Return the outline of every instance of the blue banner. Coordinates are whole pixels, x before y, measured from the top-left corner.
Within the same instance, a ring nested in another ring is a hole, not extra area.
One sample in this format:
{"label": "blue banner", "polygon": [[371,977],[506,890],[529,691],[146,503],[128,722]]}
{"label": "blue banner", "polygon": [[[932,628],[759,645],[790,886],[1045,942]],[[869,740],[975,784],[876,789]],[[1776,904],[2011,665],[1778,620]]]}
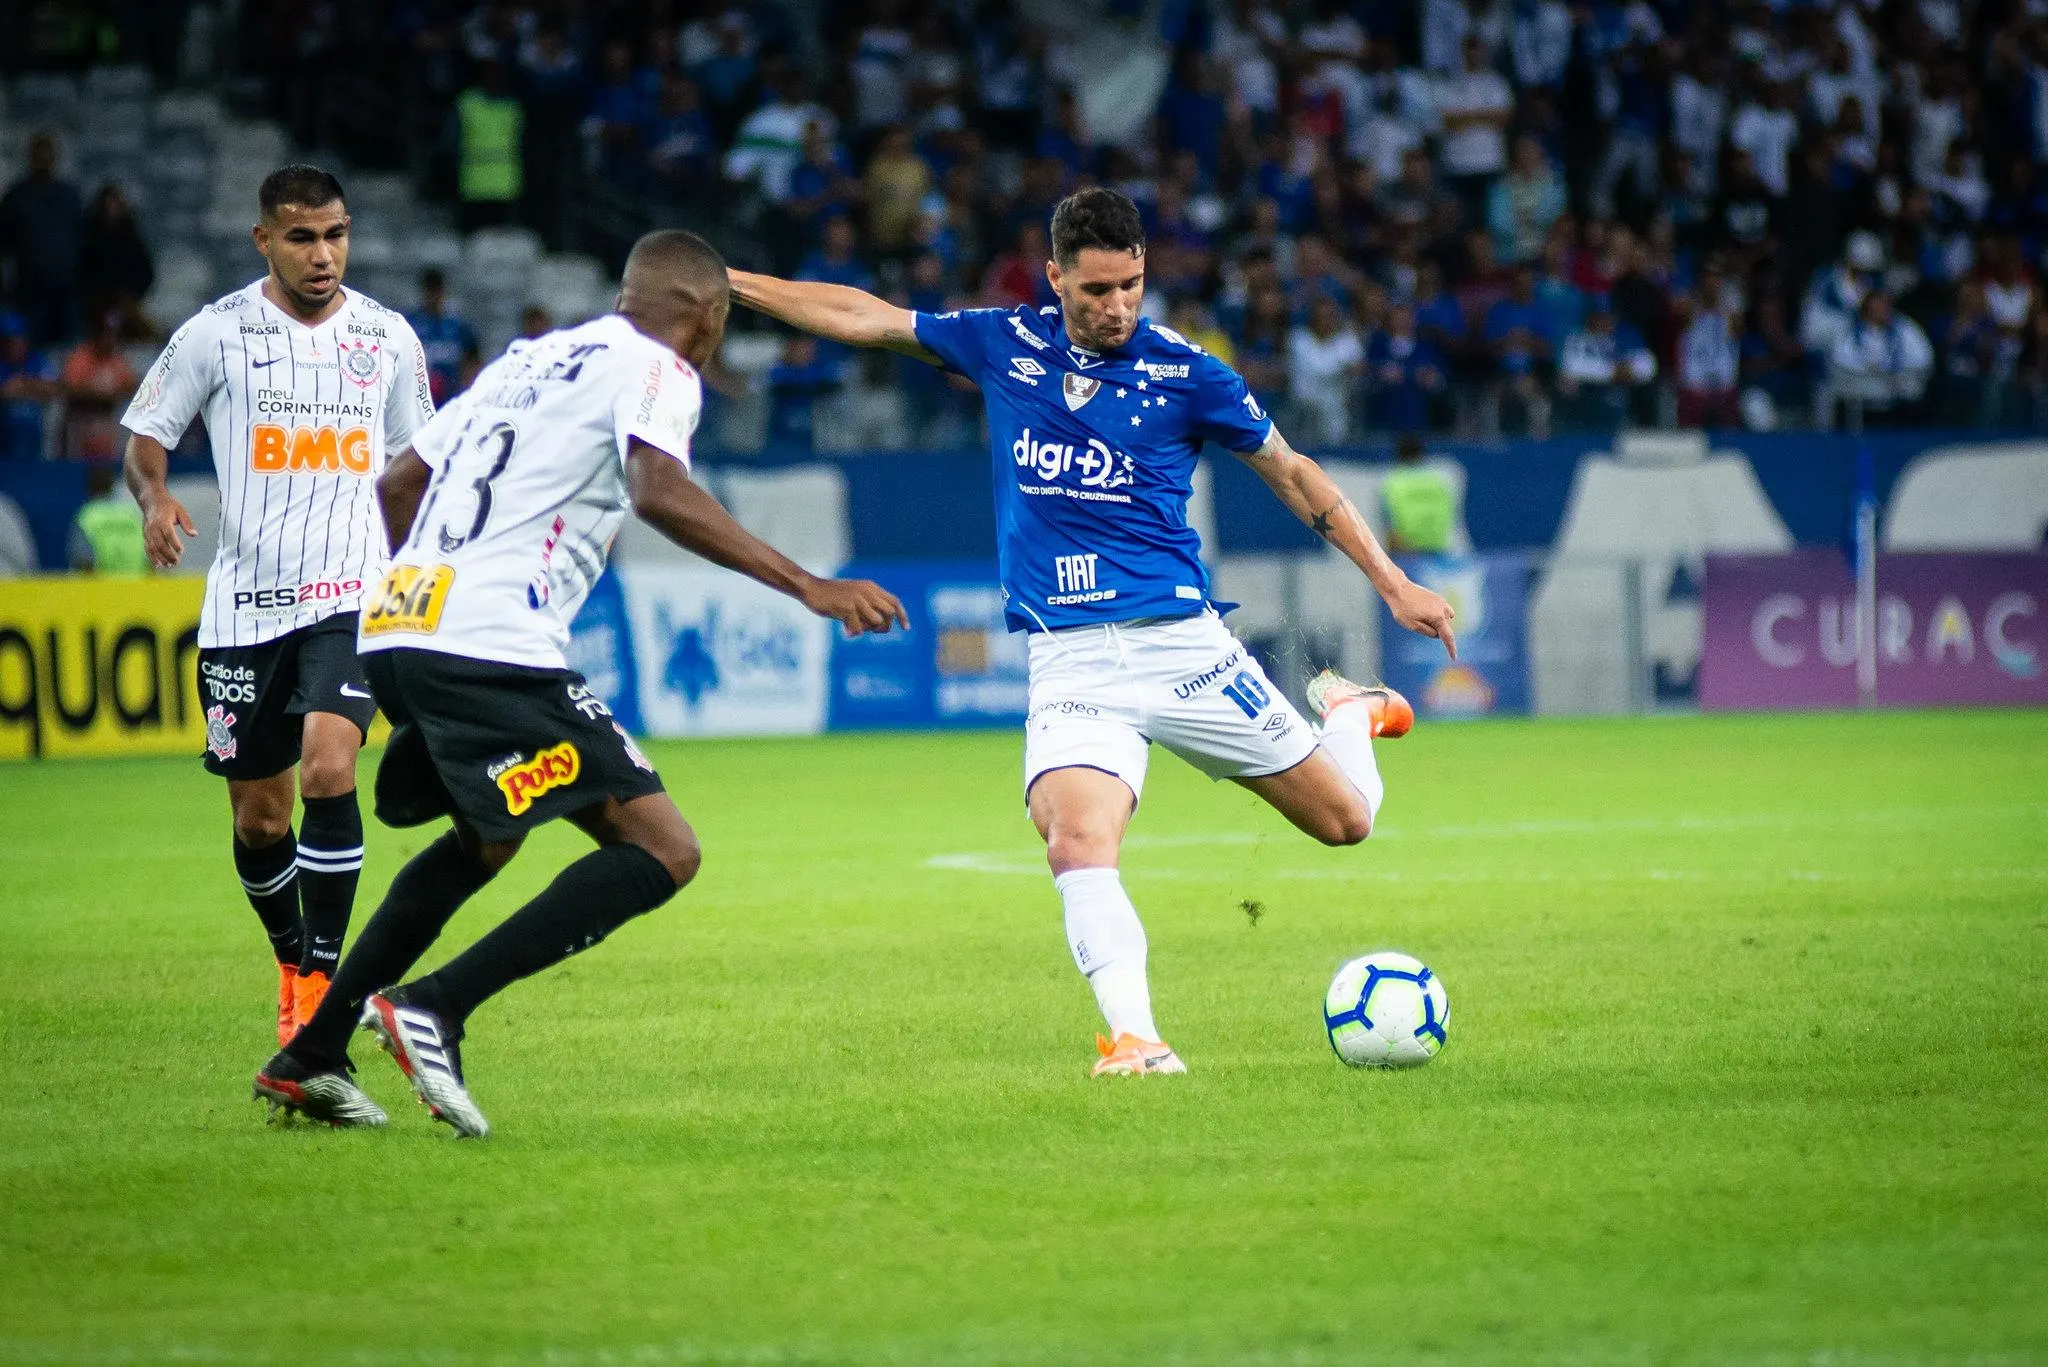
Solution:
{"label": "blue banner", "polygon": [[1002,591],[992,564],[877,561],[851,564],[840,572],[845,577],[873,579],[900,596],[912,624],[909,632],[834,641],[828,725],[831,729],[983,727],[1022,723],[1028,695],[1026,638],[1004,628]]}
{"label": "blue banner", "polygon": [[1452,662],[1439,641],[1409,632],[1395,622],[1390,611],[1382,606],[1382,673],[1387,684],[1407,696],[1421,717],[1449,718],[1528,712],[1530,705],[1529,665],[1526,636],[1526,613],[1530,566],[1526,556],[1503,553],[1473,556],[1403,557],[1398,561],[1413,580],[1443,595],[1454,607],[1458,659]]}

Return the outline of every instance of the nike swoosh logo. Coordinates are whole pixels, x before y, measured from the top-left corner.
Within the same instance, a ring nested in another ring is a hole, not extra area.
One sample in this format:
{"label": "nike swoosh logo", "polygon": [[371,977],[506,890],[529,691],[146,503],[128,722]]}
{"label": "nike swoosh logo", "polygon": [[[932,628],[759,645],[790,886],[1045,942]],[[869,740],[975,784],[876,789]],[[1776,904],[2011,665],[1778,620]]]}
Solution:
{"label": "nike swoosh logo", "polygon": [[277,357],[273,357],[267,360],[251,362],[251,368],[264,368],[277,363],[285,358]]}
{"label": "nike swoosh logo", "polygon": [[368,692],[356,689],[351,685],[345,683],[340,686],[339,690],[342,696],[365,699],[371,699],[373,695]]}

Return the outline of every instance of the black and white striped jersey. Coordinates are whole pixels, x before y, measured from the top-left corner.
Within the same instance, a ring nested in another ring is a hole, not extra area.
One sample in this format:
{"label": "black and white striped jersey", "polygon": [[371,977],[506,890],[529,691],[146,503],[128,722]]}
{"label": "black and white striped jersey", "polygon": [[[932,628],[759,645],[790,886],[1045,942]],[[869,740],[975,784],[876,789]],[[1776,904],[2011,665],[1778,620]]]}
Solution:
{"label": "black and white striped jersey", "polygon": [[672,351],[617,314],[515,343],[418,434],[413,449],[435,471],[407,540],[396,552],[380,588],[364,598],[358,649],[413,648],[536,668],[564,668],[571,621],[600,574],[630,505],[625,465],[633,441],[645,442],[688,467],[703,398],[699,375]]}
{"label": "black and white striped jersey", "polygon": [[200,647],[253,646],[359,605],[366,582],[374,583],[387,556],[374,484],[389,451],[401,449],[433,413],[424,352],[403,316],[347,289],[342,307],[317,327],[302,324],[264,297],[260,280],[211,304],[180,327],[148,373],[123,421],[131,431],[174,447],[196,414],[204,419],[220,484],[220,538],[201,613]]}

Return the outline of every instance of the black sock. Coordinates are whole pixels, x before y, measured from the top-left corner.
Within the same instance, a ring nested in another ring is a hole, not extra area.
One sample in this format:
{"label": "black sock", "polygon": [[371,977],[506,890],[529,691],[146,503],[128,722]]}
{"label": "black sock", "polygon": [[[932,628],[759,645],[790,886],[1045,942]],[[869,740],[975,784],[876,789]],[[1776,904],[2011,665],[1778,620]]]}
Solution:
{"label": "black sock", "polygon": [[281,840],[266,846],[250,847],[237,836],[233,843],[234,860],[243,888],[268,937],[278,964],[299,964],[304,940],[296,878],[296,844],[289,827]]}
{"label": "black sock", "polygon": [[364,830],[355,792],[335,796],[303,799],[304,815],[297,855],[299,892],[305,931],[304,955],[300,962],[300,973],[320,972],[332,978],[338,967],[342,943],[347,930],[363,859]]}
{"label": "black sock", "polygon": [[421,1003],[441,1016],[458,1039],[465,1019],[480,1004],[515,981],[538,972],[596,944],[624,923],[665,903],[676,892],[676,884],[662,864],[640,846],[624,843],[599,848],[569,866],[541,893],[462,954],[416,984]]}
{"label": "black sock", "polygon": [[408,862],[395,877],[384,900],[360,932],[346,959],[342,962],[319,1009],[292,1041],[291,1052],[307,1063],[331,1064],[344,1056],[347,1038],[358,1024],[363,1000],[371,993],[396,983],[423,955],[458,908],[493,877],[491,870],[464,850],[455,834],[449,831]]}

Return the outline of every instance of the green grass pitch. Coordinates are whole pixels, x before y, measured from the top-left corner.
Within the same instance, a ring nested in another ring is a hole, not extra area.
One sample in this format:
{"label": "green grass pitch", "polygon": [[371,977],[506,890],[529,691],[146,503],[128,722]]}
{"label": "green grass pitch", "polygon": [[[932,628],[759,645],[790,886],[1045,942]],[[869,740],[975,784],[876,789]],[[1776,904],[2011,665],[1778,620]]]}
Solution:
{"label": "green grass pitch", "polygon": [[[469,1145],[428,1121],[385,1058],[359,1043],[363,1080],[395,1117],[382,1133],[265,1126],[247,1079],[269,1052],[271,968],[227,861],[225,793],[191,761],[70,763],[0,769],[0,1361],[11,1363],[698,1364],[2003,1363],[2048,1362],[2048,713],[1964,713],[1430,725],[1380,750],[1390,792],[1380,831],[1361,849],[1319,849],[1239,790],[1208,783],[1160,752],[1127,856],[1127,882],[1149,926],[1160,1022],[1193,1071],[1183,1079],[1090,1081],[1094,1004],[1069,963],[1055,898],[1019,803],[1015,735],[856,737],[653,747],[708,852],[702,879],[669,907],[490,1005],[471,1023],[470,1080],[498,1133]],[[1340,1067],[1322,1037],[1318,998],[1338,961],[1378,946],[1410,950],[1438,969],[1452,998],[1449,1048],[1420,1072],[1373,1075]],[[456,922],[431,964],[553,876],[581,838],[551,829]],[[359,918],[423,836],[373,828]]]}

